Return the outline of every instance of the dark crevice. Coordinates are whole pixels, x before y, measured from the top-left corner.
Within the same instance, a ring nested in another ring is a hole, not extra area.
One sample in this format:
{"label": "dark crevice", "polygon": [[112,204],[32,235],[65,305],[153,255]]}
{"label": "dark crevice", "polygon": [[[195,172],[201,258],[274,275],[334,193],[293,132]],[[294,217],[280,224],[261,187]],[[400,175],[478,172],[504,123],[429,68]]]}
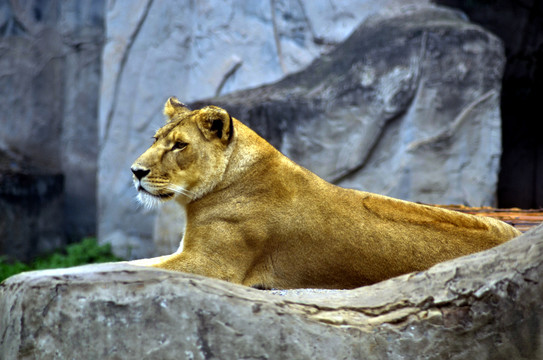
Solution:
{"label": "dark crevice", "polygon": [[543,134],[543,125],[540,102],[543,97],[543,1],[539,0],[473,0],[469,1],[455,0],[434,0],[438,4],[458,8],[467,14],[470,20],[484,27],[496,35],[503,41],[506,55],[506,64],[503,76],[501,100],[502,128],[502,143],[503,149],[497,194],[499,207],[542,208],[543,204]]}

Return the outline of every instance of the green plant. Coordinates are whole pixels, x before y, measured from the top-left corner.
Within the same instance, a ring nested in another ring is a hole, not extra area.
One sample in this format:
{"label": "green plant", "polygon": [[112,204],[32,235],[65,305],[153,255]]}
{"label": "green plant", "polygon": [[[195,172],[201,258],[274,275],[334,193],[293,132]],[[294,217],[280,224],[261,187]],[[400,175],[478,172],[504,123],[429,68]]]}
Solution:
{"label": "green plant", "polygon": [[5,257],[0,257],[0,282],[9,277],[18,274],[18,273],[31,270],[29,266],[21,262],[7,263]]}
{"label": "green plant", "polygon": [[8,277],[24,271],[48,269],[61,268],[93,263],[99,263],[115,261],[120,261],[121,259],[112,254],[110,244],[99,245],[95,238],[85,238],[80,242],[69,245],[62,251],[58,251],[49,255],[38,258],[28,264],[17,261],[12,263],[8,263],[5,258],[0,257],[0,282]]}

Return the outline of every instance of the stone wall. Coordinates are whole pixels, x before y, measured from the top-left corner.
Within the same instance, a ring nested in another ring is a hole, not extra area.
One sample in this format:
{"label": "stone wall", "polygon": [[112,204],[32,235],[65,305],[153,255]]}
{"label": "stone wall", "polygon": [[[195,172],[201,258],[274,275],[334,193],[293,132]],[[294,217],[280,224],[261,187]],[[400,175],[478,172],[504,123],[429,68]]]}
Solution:
{"label": "stone wall", "polygon": [[461,204],[471,206],[495,205],[501,143],[499,98],[504,57],[501,40],[479,27],[469,23],[461,13],[442,8],[424,7],[406,10],[402,15],[376,17],[360,26],[348,39],[301,71],[273,84],[200,101],[193,104],[196,108],[208,103],[223,106],[234,116],[248,124],[294,161],[310,169],[328,181],[345,187],[367,190],[407,200],[441,204]]}
{"label": "stone wall", "polygon": [[[59,227],[56,231],[64,238],[79,239],[83,236],[95,234],[96,222],[96,179],[98,146],[97,123],[101,52],[104,30],[104,0],[89,1],[0,1],[0,82],[0,173],[30,174],[30,178],[36,179],[43,175],[64,176],[64,187],[60,195],[64,200],[55,205],[59,207],[57,223]],[[14,243],[29,241],[26,237],[9,238],[5,240]],[[7,207],[2,215],[9,216],[15,215]],[[9,234],[0,233],[5,238]]]}
{"label": "stone wall", "polygon": [[279,80],[285,75],[301,69],[322,53],[327,51],[346,38],[359,23],[377,13],[393,14],[401,12],[403,7],[427,2],[414,0],[358,1],[353,0],[333,1],[308,1],[282,0],[250,2],[244,1],[221,2],[211,1],[194,2],[177,0],[160,1],[141,0],[129,2],[113,1],[106,6],[107,39],[104,48],[99,127],[100,147],[98,178],[99,220],[99,237],[101,242],[110,242],[118,255],[129,257],[144,257],[155,253],[152,242],[154,214],[145,214],[135,201],[135,192],[131,184],[130,164],[150,145],[153,132],[163,124],[161,109],[168,96],[174,95],[187,102]]}
{"label": "stone wall", "polygon": [[63,176],[58,174],[54,175],[41,174],[5,173],[0,172],[0,255],[10,260],[31,261],[36,255],[48,253],[65,245],[65,238],[63,222]]}
{"label": "stone wall", "polygon": [[[499,98],[504,56],[501,41],[483,29],[468,22],[461,13],[437,7],[407,8],[402,14],[375,16],[361,25],[348,39],[304,69],[273,84],[195,102],[191,105],[197,108],[207,104],[222,106],[257,131],[286,155],[330,182],[346,187],[367,190],[407,200],[441,204],[460,204],[472,206],[495,205],[501,146]],[[155,243],[179,244],[179,235],[172,237],[181,222],[172,217],[176,204],[161,208],[155,234]]]}

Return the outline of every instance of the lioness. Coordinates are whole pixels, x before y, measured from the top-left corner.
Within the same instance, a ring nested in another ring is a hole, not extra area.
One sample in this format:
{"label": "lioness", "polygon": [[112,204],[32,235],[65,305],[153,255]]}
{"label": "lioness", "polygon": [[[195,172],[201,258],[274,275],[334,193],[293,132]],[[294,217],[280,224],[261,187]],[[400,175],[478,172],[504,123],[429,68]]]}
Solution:
{"label": "lioness", "polygon": [[174,97],[167,99],[164,110],[168,123],[156,132],[154,144],[135,161],[131,168],[139,200],[150,207],[172,199],[186,208],[186,226],[181,249],[172,255],[140,260],[132,263],[208,276],[259,288],[352,288],[370,284],[402,274],[422,270],[442,261],[493,247],[521,234],[516,228],[494,219],[478,217],[365,192],[341,188],[331,184],[291,161],[245,125],[233,118],[222,108],[211,106],[192,111]]}

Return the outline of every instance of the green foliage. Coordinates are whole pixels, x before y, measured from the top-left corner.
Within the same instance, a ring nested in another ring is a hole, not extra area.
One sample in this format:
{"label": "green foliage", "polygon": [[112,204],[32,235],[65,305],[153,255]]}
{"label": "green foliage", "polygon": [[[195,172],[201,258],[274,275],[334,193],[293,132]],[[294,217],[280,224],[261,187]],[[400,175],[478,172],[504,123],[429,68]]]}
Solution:
{"label": "green foliage", "polygon": [[9,277],[18,273],[31,270],[29,266],[25,264],[20,262],[16,262],[12,264],[6,263],[4,258],[0,256],[0,282]]}
{"label": "green foliage", "polygon": [[6,262],[4,258],[0,257],[0,282],[8,277],[24,271],[63,268],[93,263],[99,263],[117,261],[123,260],[112,254],[110,244],[99,245],[95,238],[84,238],[81,242],[69,245],[62,251],[56,252],[50,255],[38,258],[29,264],[18,262],[10,263]]}

